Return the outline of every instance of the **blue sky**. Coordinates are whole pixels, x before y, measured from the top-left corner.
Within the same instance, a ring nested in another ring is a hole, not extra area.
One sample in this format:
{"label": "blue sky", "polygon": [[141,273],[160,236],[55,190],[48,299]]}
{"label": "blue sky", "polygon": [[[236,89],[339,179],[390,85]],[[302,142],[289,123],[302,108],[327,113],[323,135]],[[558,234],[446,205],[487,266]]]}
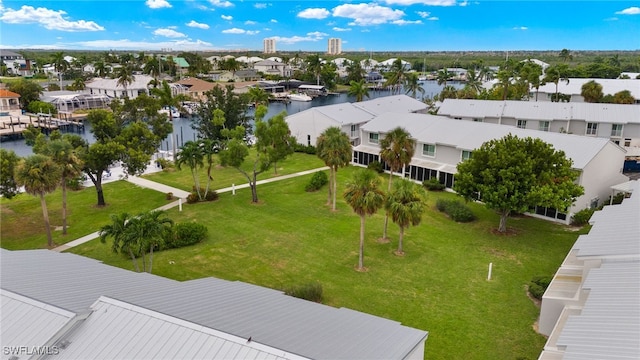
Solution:
{"label": "blue sky", "polygon": [[343,40],[343,51],[412,51],[533,50],[640,50],[640,1],[529,1],[389,0],[367,1],[311,1],[159,0],[123,0],[117,1],[73,0],[25,1],[0,0],[0,48],[86,49],[91,50],[159,50],[163,49],[199,51],[244,49],[261,51],[263,38],[275,38],[277,50],[326,52],[328,38],[337,37]]}

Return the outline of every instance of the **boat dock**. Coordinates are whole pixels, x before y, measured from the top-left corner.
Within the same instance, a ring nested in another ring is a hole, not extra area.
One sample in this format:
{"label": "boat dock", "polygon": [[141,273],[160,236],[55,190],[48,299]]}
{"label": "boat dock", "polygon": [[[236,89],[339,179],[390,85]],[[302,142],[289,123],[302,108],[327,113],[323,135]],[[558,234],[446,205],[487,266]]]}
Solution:
{"label": "boat dock", "polygon": [[53,117],[49,114],[28,114],[22,115],[10,114],[4,115],[0,117],[0,140],[13,140],[23,138],[23,132],[30,126],[41,129],[41,131],[47,134],[54,130],[60,130],[64,132],[84,132],[84,124],[81,118],[76,120],[69,118],[65,120]]}

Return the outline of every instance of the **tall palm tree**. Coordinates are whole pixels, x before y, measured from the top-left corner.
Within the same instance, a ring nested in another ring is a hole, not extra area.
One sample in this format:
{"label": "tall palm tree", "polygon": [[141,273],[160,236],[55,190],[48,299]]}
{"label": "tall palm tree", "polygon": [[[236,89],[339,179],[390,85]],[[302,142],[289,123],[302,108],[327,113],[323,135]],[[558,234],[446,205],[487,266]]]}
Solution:
{"label": "tall palm tree", "polygon": [[137,259],[138,254],[134,253],[134,248],[130,242],[133,239],[126,233],[127,229],[127,225],[132,218],[128,213],[124,212],[123,213],[110,215],[111,223],[103,226],[99,231],[100,242],[105,243],[108,237],[113,237],[112,249],[114,253],[128,253],[134,266],[135,272],[140,272]]}
{"label": "tall palm tree", "polygon": [[558,85],[560,81],[566,81],[567,84],[569,84],[568,71],[568,66],[565,64],[559,64],[557,65],[548,67],[546,70],[545,75],[542,81],[544,83],[542,84],[551,82],[555,84],[555,95],[552,101],[559,102],[558,95],[559,91],[558,89]]}
{"label": "tall palm tree", "polygon": [[55,52],[53,55],[53,62],[54,68],[58,74],[60,83],[60,90],[62,90],[62,74],[68,70],[70,65],[68,61],[65,60],[63,52]]}
{"label": "tall palm tree", "polygon": [[573,59],[573,55],[571,54],[570,50],[566,49],[562,49],[558,56],[562,59],[563,62],[567,62]]}
{"label": "tall palm tree", "polygon": [[247,93],[250,102],[253,103],[255,108],[256,108],[260,105],[268,106],[269,104],[270,94],[266,92],[263,88],[256,86],[250,88]]}
{"label": "tall palm tree", "polygon": [[447,81],[451,78],[452,74],[448,72],[449,71],[445,68],[443,69],[438,71],[436,75],[437,84],[439,85],[443,85],[445,88],[447,85]]}
{"label": "tall palm tree", "polygon": [[117,79],[116,85],[122,86],[124,89],[124,97],[128,97],[128,93],[127,89],[128,85],[130,85],[135,81],[135,77],[130,66],[125,65],[118,68],[116,75]]}
{"label": "tall palm tree", "polygon": [[473,90],[476,94],[480,92],[482,88],[482,84],[480,76],[481,75],[474,70],[475,69],[471,69],[467,71],[466,80],[466,86]]}
{"label": "tall palm tree", "polygon": [[109,72],[109,70],[103,61],[99,61],[95,63],[94,64],[94,73],[99,77],[104,78]]}
{"label": "tall palm tree", "polygon": [[338,168],[347,166],[351,160],[352,150],[349,137],[341,131],[340,127],[330,127],[323,132],[317,139],[316,146],[316,151],[317,155],[330,169],[330,180],[328,198],[327,204],[331,203],[333,212],[336,210],[337,175]]}
{"label": "tall palm tree", "polygon": [[603,92],[603,88],[600,84],[593,80],[592,80],[582,85],[581,90],[581,94],[586,102],[595,103],[599,102],[604,96]]}
{"label": "tall palm tree", "polygon": [[155,79],[157,80],[161,72],[160,69],[160,61],[158,58],[154,57],[147,57],[144,63],[143,73],[147,74],[151,76]]}
{"label": "tall palm tree", "polygon": [[416,98],[417,93],[420,92],[424,97],[425,90],[421,85],[419,81],[418,76],[416,73],[410,73],[406,75],[406,80],[405,84],[406,90],[405,94],[407,94],[411,93],[413,98]]}
{"label": "tall palm tree", "polygon": [[[388,186],[387,192],[391,190],[394,172],[397,172],[401,170],[410,163],[415,151],[415,143],[408,131],[400,127],[396,127],[389,132],[385,136],[380,142],[380,158],[390,167]],[[381,240],[386,241],[387,239],[388,218],[389,220],[388,213],[385,217],[383,236]]]}
{"label": "tall palm tree", "polygon": [[59,140],[52,140],[47,148],[47,153],[51,158],[61,169],[60,176],[61,174],[60,181],[62,193],[62,234],[67,235],[67,181],[79,176],[82,172],[83,163],[73,146],[70,142],[63,139]]}
{"label": "tall palm tree", "polygon": [[356,102],[361,102],[365,95],[368,99],[370,97],[369,93],[369,89],[363,78],[359,81],[351,80],[349,84],[350,86],[348,91],[348,95],[356,97]]}
{"label": "tall palm tree", "polygon": [[389,192],[385,202],[385,207],[387,214],[391,216],[393,222],[397,224],[400,229],[398,247],[396,251],[396,255],[403,255],[403,240],[405,228],[411,225],[416,226],[420,224],[424,210],[424,192],[423,188],[410,181],[402,178],[400,181],[394,183],[392,191]]}
{"label": "tall palm tree", "polygon": [[382,207],[385,197],[383,191],[379,189],[380,179],[376,173],[368,169],[359,169],[354,172],[353,177],[347,184],[344,196],[345,200],[352,208],[354,212],[360,216],[360,235],[359,252],[358,271],[365,271],[363,263],[364,249],[365,225],[365,216],[374,214]]}
{"label": "tall palm tree", "polygon": [[72,85],[72,86],[76,91],[79,90],[84,90],[86,86],[85,84],[85,80],[81,77],[79,77],[75,79]]}
{"label": "tall palm tree", "polygon": [[[182,108],[182,102],[189,100],[188,96],[184,94],[180,94],[174,95],[171,87],[167,81],[163,81],[162,86],[158,88],[154,88],[150,89],[150,93],[155,96],[158,100],[161,106],[169,108],[169,119],[172,123],[173,119],[173,111],[171,111],[173,107],[180,109]],[[175,161],[177,154],[177,139],[174,131],[173,138],[173,155]]]}
{"label": "tall palm tree", "polygon": [[404,65],[401,58],[395,59],[390,68],[388,80],[385,82],[385,86],[392,86],[392,93],[394,93],[396,89],[399,91],[402,84],[404,83],[406,74],[405,72]]}
{"label": "tall palm tree", "polygon": [[314,55],[309,55],[306,60],[307,66],[307,70],[311,72],[316,78],[317,84],[316,82],[316,86],[320,84],[320,76],[322,72],[322,62],[318,54],[312,54]]}
{"label": "tall palm tree", "polygon": [[200,187],[198,169],[204,166],[203,162],[205,157],[202,146],[197,142],[191,141],[187,141],[181,148],[175,159],[175,165],[179,170],[184,165],[188,166],[192,174],[195,190],[200,200],[203,200],[203,196],[200,191]]}
{"label": "tall palm tree", "polygon": [[45,195],[54,191],[57,187],[59,183],[61,175],[61,169],[50,157],[40,154],[35,154],[22,160],[18,166],[15,173],[16,181],[19,186],[24,186],[26,192],[32,195],[41,197],[40,199],[47,236],[48,244],[49,248],[53,246],[53,242]]}

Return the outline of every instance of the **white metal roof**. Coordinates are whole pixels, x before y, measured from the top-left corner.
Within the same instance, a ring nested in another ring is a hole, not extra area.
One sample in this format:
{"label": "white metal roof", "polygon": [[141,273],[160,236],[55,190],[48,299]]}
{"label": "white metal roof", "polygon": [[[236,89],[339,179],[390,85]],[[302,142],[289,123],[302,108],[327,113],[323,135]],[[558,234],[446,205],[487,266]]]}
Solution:
{"label": "white metal roof", "polygon": [[[618,79],[584,78],[570,78],[568,83],[564,81],[559,81],[557,89],[559,93],[575,95],[580,95],[582,90],[582,85],[590,81],[594,81],[601,85],[603,89],[603,93],[612,95],[623,90],[628,90],[635,99],[640,99],[640,82],[636,79]],[[539,92],[544,93],[556,93],[556,83],[548,83],[539,87]]]}
{"label": "white metal roof", "polygon": [[[385,133],[399,126],[405,128],[417,142],[423,143],[447,145],[464,150],[472,150],[477,148],[487,141],[503,137],[508,134],[512,134],[521,138],[530,137],[538,138],[552,145],[555,149],[564,151],[565,155],[573,161],[573,168],[582,169],[606,146],[615,146],[606,139],[525,129],[520,129],[515,127],[486,123],[467,121],[458,121],[427,114],[403,113],[385,113],[373,119],[362,127],[363,131]],[[625,151],[620,148],[621,152]]]}
{"label": "white metal roof", "polygon": [[353,103],[353,106],[360,108],[372,114],[377,115],[388,112],[408,113],[415,112],[427,109],[427,105],[421,101],[406,95],[403,94],[399,95],[395,95],[380,97],[374,99]]}
{"label": "white metal roof", "polygon": [[[0,312],[1,316],[0,325],[0,346],[4,347],[20,347],[22,346],[30,348],[42,346],[68,322],[75,316],[75,313],[61,309],[51,305],[26,297],[4,289],[0,289]],[[10,354],[2,353],[2,359],[8,359]],[[17,356],[21,357],[21,355],[15,354]]]}
{"label": "white metal roof", "polygon": [[59,253],[43,250],[11,251],[0,249],[0,286],[4,289],[74,312],[84,311],[101,296],[106,296],[186,321],[243,338],[252,337],[256,342],[306,357],[321,359],[402,359],[426,339],[427,332],[404,326],[394,321],[343,308],[336,308],[287,296],[279,291],[240,282],[234,282],[211,278],[180,282],[145,273],[137,273],[106,265],[94,260],[67,253]]}
{"label": "white metal roof", "polygon": [[526,120],[542,120],[546,121],[561,120],[581,120],[587,122],[612,123],[640,123],[640,106],[624,104],[589,103],[573,102],[567,103],[543,101],[538,102],[532,101],[519,101],[509,100],[505,101],[493,100],[458,99],[445,99],[439,108],[438,114],[450,117],[481,118],[512,118]]}
{"label": "white metal roof", "polygon": [[299,360],[306,358],[264,345],[257,342],[231,335],[128,303],[106,297],[100,297],[91,307],[92,313],[72,332],[60,339],[68,344],[65,348],[60,350],[59,356],[65,359],[228,359],[258,359],[281,360],[286,359]]}
{"label": "white metal roof", "polygon": [[[88,89],[118,90],[124,90],[124,87],[118,83],[118,79],[96,78],[91,81],[86,83],[85,86]],[[127,90],[143,89],[147,89],[150,81],[154,80],[154,78],[148,75],[134,75],[134,80],[131,84],[127,84]]]}

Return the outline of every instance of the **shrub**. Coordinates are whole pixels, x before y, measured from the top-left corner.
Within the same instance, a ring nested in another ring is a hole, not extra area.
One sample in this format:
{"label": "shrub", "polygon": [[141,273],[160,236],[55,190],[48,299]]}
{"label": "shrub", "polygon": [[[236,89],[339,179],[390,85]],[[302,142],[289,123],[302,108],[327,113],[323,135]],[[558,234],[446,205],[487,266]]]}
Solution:
{"label": "shrub", "polygon": [[212,190],[210,190],[206,193],[205,197],[205,201],[215,201],[219,199],[219,195],[216,191]]}
{"label": "shrub", "polygon": [[318,302],[322,302],[322,285],[317,282],[311,282],[305,284],[293,286],[290,287],[285,290],[285,294],[291,296],[310,301]]}
{"label": "shrub", "polygon": [[328,183],[328,177],[324,171],[320,171],[314,173],[310,181],[305,187],[305,191],[310,192],[316,191],[318,190]]}
{"label": "shrub", "polygon": [[573,215],[572,220],[572,225],[579,226],[581,226],[586,225],[593,214],[595,210],[593,209],[586,208],[584,209],[579,211]]}
{"label": "shrub", "polygon": [[431,178],[431,179],[423,181],[422,186],[426,189],[430,191],[441,191],[445,189],[445,185],[441,183],[435,178]]}
{"label": "shrub", "polygon": [[39,101],[32,101],[28,104],[27,109],[27,111],[31,113],[42,113],[56,115],[57,113],[57,109],[55,105],[51,103],[47,102]]}
{"label": "shrub", "polygon": [[167,194],[166,192],[166,200],[173,200],[174,196],[172,192],[168,192]]}
{"label": "shrub", "polygon": [[532,279],[529,285],[529,292],[531,296],[537,299],[541,300],[544,293],[548,287],[553,277],[547,276],[536,276],[532,278]]}
{"label": "shrub", "polygon": [[186,201],[189,204],[197,203],[199,201],[199,197],[197,193],[196,192],[192,192],[187,196]]}
{"label": "shrub", "polygon": [[169,169],[174,167],[174,165],[172,161],[167,159],[161,158],[156,160],[162,169]]}
{"label": "shrub", "polygon": [[184,247],[198,243],[206,239],[208,234],[208,229],[204,225],[192,222],[185,223],[179,223],[174,226],[168,237],[165,241],[162,249],[168,249]]}
{"label": "shrub", "polygon": [[378,173],[382,173],[384,172],[384,168],[383,164],[378,161],[373,161],[368,164],[367,168],[371,170],[375,171]]}
{"label": "shrub", "polygon": [[439,199],[436,203],[436,208],[440,211],[446,213],[453,220],[457,222],[469,222],[474,221],[476,217],[468,206],[461,202],[456,200],[449,200]]}
{"label": "shrub", "polygon": [[294,152],[304,153],[306,154],[315,155],[316,153],[316,149],[314,146],[310,145],[307,146],[297,143],[294,146]]}

